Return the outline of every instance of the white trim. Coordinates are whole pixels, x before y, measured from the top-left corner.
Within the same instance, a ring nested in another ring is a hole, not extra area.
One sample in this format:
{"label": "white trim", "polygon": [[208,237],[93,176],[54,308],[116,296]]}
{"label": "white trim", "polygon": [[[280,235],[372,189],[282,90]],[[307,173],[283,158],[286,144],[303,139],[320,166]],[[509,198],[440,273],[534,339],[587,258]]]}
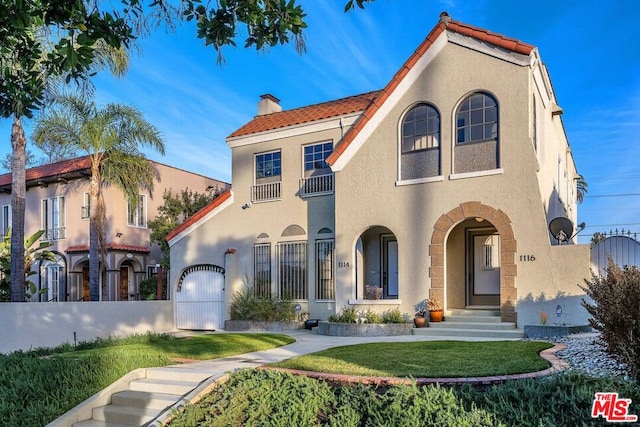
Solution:
{"label": "white trim", "polygon": [[449,179],[452,180],[471,178],[503,174],[504,170],[501,168],[497,168],[499,169],[494,169],[481,171],[477,171],[464,173],[454,174],[449,175]]}
{"label": "white trim", "polygon": [[405,180],[402,180],[396,181],[395,185],[398,186],[404,186],[418,184],[434,182],[439,182],[444,181],[444,177],[443,175],[439,175],[439,176],[428,177]]}
{"label": "white trim", "polygon": [[223,210],[229,206],[233,204],[233,192],[234,191],[230,190],[231,194],[229,198],[197,221],[185,229],[174,237],[168,241],[169,247],[171,247],[200,227],[203,224],[207,222]]}
{"label": "white trim", "polygon": [[453,43],[479,52],[520,66],[531,66],[531,55],[526,55],[514,52],[483,42],[472,37],[448,31],[446,32],[448,40]]}
{"label": "white trim", "polygon": [[230,148],[234,148],[264,142],[271,140],[294,137],[338,128],[351,126],[360,116],[362,111],[357,112],[344,115],[324,120],[320,120],[302,124],[290,126],[283,129],[276,129],[252,134],[245,136],[231,137],[226,139],[227,144]]}
{"label": "white trim", "polygon": [[401,305],[402,303],[401,299],[380,299],[376,300],[362,299],[349,299],[348,302],[349,305]]}
{"label": "white trim", "polygon": [[334,172],[340,171],[350,160],[360,148],[371,136],[384,119],[388,116],[404,95],[418,79],[423,71],[447,44],[447,39],[443,31],[428,49],[427,51],[409,71],[405,77],[373,116],[351,142],[342,154],[331,167]]}

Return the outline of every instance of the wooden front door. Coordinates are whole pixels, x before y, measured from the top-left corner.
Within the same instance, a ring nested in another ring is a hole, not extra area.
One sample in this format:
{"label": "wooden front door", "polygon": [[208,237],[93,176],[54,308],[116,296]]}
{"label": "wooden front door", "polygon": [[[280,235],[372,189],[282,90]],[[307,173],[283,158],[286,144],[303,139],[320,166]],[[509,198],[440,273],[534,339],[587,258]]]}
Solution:
{"label": "wooden front door", "polygon": [[129,301],[129,270],[128,266],[122,266],[120,269],[120,284],[119,288],[120,290],[119,301]]}
{"label": "wooden front door", "polygon": [[90,267],[86,266],[82,268],[82,300],[85,301],[89,301],[91,300],[90,295],[89,272],[89,268]]}

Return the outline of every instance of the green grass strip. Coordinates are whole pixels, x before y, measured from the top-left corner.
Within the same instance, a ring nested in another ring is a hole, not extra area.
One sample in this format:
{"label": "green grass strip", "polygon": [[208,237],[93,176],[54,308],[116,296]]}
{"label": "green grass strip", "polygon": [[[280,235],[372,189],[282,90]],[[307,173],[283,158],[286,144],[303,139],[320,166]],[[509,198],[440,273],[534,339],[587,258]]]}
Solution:
{"label": "green grass strip", "polygon": [[338,347],[272,364],[271,366],[293,369],[340,374],[371,376],[398,377],[437,377],[444,378],[490,376],[533,372],[545,369],[551,365],[539,356],[539,352],[553,346],[546,342],[523,341],[464,342],[458,341],[424,341],[401,343],[372,343]]}

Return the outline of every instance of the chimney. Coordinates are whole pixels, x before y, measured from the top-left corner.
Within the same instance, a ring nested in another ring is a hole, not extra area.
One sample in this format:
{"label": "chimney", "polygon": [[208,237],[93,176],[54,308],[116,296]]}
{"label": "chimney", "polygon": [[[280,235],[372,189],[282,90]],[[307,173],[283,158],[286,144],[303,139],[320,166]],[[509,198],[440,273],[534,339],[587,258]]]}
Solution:
{"label": "chimney", "polygon": [[450,23],[451,19],[450,15],[445,11],[441,13],[439,17],[440,18],[440,22],[445,23],[443,24],[447,25]]}
{"label": "chimney", "polygon": [[270,94],[265,94],[260,96],[261,99],[258,104],[258,116],[269,114],[282,111],[281,105],[279,104],[280,100],[272,95]]}

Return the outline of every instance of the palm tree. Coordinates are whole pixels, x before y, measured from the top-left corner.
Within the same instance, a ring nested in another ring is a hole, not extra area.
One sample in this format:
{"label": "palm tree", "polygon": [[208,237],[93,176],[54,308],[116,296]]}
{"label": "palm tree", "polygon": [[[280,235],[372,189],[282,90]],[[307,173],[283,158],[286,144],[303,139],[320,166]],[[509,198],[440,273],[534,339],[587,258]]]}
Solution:
{"label": "palm tree", "polygon": [[576,196],[577,202],[581,204],[583,202],[585,195],[588,191],[588,185],[586,181],[583,176],[580,173],[576,179]]}
{"label": "palm tree", "polygon": [[89,276],[90,294],[92,302],[99,300],[99,280],[101,273],[100,260],[104,261],[107,243],[105,239],[105,207],[102,189],[107,186],[119,187],[132,207],[137,206],[140,190],[153,190],[153,183],[156,173],[152,163],[148,161],[140,150],[144,147],[150,147],[164,155],[164,143],[158,130],[143,118],[142,113],[132,107],[119,104],[109,104],[100,109],[96,107],[94,102],[78,96],[61,96],[56,101],[55,106],[37,119],[33,136],[36,141],[55,139],[89,155],[91,162],[90,197]]}
{"label": "palm tree", "polygon": [[[26,295],[25,289],[24,250],[24,231],[26,187],[26,153],[27,139],[25,135],[22,121],[23,117],[30,118],[32,113],[29,106],[18,99],[11,107],[11,115],[13,119],[11,138],[12,155],[11,160],[12,184],[12,199],[11,203],[12,217],[11,255],[10,264],[13,273],[11,277],[11,302],[24,302]],[[129,58],[128,52],[122,47],[117,49],[110,46],[100,38],[95,45],[95,57],[91,72],[108,68],[114,76],[119,77],[123,75],[128,68]],[[45,100],[56,93],[67,79],[65,74],[55,75],[46,74],[46,69],[40,62],[35,66],[39,71],[45,85],[42,89]],[[41,57],[43,62],[46,57],[49,44],[44,28],[31,27],[29,33],[34,42],[44,47]],[[19,61],[14,57],[19,53],[2,51],[0,54],[4,64],[8,64],[8,70],[13,71],[12,67],[20,68]],[[93,89],[88,79],[91,73],[87,71],[85,79],[80,81],[80,89],[85,92],[90,93]]]}

